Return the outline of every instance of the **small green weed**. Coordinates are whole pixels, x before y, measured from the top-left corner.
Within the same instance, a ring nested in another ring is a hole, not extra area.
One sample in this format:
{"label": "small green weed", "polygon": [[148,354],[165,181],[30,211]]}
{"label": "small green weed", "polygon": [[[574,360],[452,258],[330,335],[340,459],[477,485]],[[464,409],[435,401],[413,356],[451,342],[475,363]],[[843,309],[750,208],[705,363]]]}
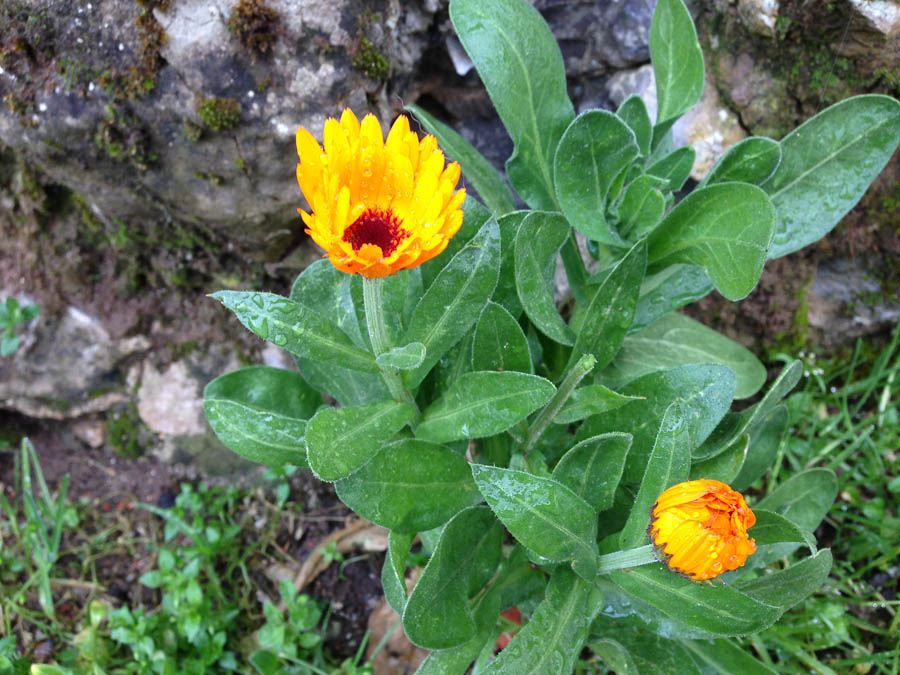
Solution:
{"label": "small green weed", "polygon": [[20,337],[14,333],[17,325],[26,323],[36,318],[39,312],[39,307],[35,304],[20,306],[17,300],[13,297],[8,297],[0,306],[0,345],[0,357],[5,358],[9,357],[18,349],[20,342]]}

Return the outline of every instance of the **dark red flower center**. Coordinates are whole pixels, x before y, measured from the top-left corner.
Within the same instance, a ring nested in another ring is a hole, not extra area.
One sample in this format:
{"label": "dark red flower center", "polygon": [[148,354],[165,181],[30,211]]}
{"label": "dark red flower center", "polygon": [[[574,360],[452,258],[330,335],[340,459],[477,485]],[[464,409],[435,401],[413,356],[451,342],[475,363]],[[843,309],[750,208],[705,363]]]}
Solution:
{"label": "dark red flower center", "polygon": [[401,226],[399,219],[389,210],[367,209],[344,231],[343,240],[351,244],[354,251],[358,251],[364,244],[370,244],[378,246],[385,257],[391,255],[408,234]]}

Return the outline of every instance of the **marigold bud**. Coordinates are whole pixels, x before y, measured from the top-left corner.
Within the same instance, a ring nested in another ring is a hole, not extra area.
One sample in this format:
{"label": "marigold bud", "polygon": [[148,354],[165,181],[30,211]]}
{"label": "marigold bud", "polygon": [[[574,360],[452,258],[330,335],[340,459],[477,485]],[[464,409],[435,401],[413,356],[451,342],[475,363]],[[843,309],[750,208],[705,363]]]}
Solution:
{"label": "marigold bud", "polygon": [[651,538],[667,557],[669,567],[696,580],[706,580],[742,566],[748,557],[756,551],[755,540],[748,538],[747,529],[755,524],[756,518],[741,494],[722,482],[710,479],[700,479],[677,484],[664,491],[654,504],[650,532]]}

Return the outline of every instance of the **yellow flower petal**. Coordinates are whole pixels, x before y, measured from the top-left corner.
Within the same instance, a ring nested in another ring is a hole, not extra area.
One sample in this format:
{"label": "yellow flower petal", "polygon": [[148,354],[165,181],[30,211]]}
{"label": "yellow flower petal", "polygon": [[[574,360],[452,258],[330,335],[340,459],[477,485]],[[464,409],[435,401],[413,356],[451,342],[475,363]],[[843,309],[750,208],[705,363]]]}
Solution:
{"label": "yellow flower petal", "polygon": [[337,269],[374,278],[419,265],[443,251],[462,223],[465,190],[455,190],[461,170],[456,162],[447,165],[434,137],[429,135],[420,140],[409,128],[409,121],[403,115],[396,120],[385,139],[380,125],[374,115],[366,115],[361,122],[349,109],[342,112],[340,121],[330,118],[325,122],[322,147],[303,127],[297,130],[297,149],[300,160],[297,169],[298,183],[311,208],[311,213],[300,211],[308,232],[316,243],[323,248]]}

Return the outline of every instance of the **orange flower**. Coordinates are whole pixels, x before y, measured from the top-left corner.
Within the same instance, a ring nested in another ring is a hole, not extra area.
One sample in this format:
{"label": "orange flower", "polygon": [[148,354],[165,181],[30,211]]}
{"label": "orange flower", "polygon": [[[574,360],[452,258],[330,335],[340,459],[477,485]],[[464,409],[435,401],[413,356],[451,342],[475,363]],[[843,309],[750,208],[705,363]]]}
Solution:
{"label": "orange flower", "polygon": [[340,122],[332,118],[326,121],[324,129],[324,150],[307,130],[301,127],[297,130],[296,141],[300,162],[297,166],[298,183],[311,208],[311,213],[300,210],[307,232],[327,254],[334,266],[344,272],[361,274],[368,278],[378,278],[421,264],[442,252],[462,224],[465,190],[454,191],[460,176],[460,166],[454,162],[445,167],[445,158],[433,136],[426,136],[420,141],[404,116],[397,118],[385,141],[379,122],[371,113],[360,122],[348,108],[343,112]]}
{"label": "orange flower", "polygon": [[708,479],[700,479],[677,484],[664,491],[654,504],[650,532],[652,539],[668,558],[668,566],[696,580],[706,580],[742,566],[748,557],[756,551],[755,540],[748,538],[747,529],[755,524],[756,518],[741,494],[720,481]]}

